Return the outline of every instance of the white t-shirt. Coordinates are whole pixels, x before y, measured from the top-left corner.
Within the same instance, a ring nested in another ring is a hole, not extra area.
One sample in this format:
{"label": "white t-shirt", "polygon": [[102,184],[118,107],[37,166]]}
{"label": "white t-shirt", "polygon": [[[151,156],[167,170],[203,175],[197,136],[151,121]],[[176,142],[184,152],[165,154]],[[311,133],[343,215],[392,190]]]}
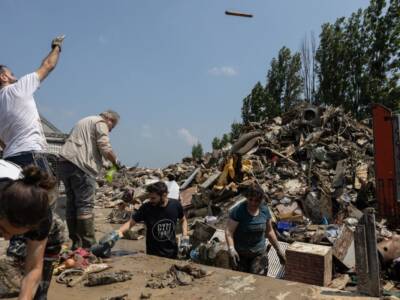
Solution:
{"label": "white t-shirt", "polygon": [[6,145],[3,154],[5,158],[27,151],[45,151],[47,146],[42,127],[39,114],[32,94],[37,90],[40,84],[39,78],[36,72],[21,77],[17,82],[0,89],[0,138]]}
{"label": "white t-shirt", "polygon": [[20,167],[13,163],[0,159],[0,179],[7,178],[14,180],[15,180],[19,179],[23,177],[22,173],[22,169]]}

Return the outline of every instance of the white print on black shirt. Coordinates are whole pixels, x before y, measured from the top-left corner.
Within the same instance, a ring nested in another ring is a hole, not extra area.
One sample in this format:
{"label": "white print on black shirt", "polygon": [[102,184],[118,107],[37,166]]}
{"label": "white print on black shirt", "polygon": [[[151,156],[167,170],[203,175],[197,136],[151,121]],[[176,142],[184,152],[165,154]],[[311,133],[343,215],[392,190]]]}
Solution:
{"label": "white print on black shirt", "polygon": [[174,238],[173,236],[175,231],[175,225],[173,221],[169,219],[163,219],[154,224],[154,225],[152,229],[152,234],[154,239],[159,242],[166,241],[170,240]]}

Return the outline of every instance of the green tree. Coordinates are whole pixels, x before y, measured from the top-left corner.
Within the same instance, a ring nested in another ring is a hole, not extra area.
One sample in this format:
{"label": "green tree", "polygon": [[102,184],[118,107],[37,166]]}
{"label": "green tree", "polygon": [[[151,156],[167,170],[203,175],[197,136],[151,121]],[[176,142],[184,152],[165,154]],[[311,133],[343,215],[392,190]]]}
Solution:
{"label": "green tree", "polygon": [[221,140],[221,144],[223,148],[224,147],[228,145],[229,142],[230,144],[231,137],[230,139],[230,135],[225,133],[224,135],[223,133],[223,136]]}
{"label": "green tree", "polygon": [[212,141],[212,149],[216,150],[221,149],[221,141],[218,137],[214,137],[214,139]]}
{"label": "green tree", "polygon": [[239,138],[240,134],[241,134],[242,126],[243,126],[242,124],[237,122],[233,122],[231,125],[231,131],[230,135],[231,139],[231,142]]}
{"label": "green tree", "polygon": [[335,105],[341,105],[361,118],[367,116],[370,111],[370,104],[374,102],[381,103],[392,109],[398,109],[398,103],[400,94],[399,83],[400,76],[399,71],[400,67],[399,60],[400,30],[400,5],[398,0],[392,0],[388,3],[384,0],[371,0],[370,5],[364,10],[359,10],[347,18],[340,18],[333,24],[323,24],[320,39],[320,44],[317,51],[319,89],[318,94],[319,102]]}
{"label": "green tree", "polygon": [[197,143],[197,144],[192,146],[192,158],[197,160],[202,158],[203,154],[203,148],[201,144],[202,143]]}
{"label": "green tree", "polygon": [[285,111],[289,110],[294,104],[300,100],[301,92],[302,94],[303,80],[301,74],[301,57],[299,52],[292,55],[290,49],[283,47],[279,50],[278,58],[274,58],[271,62],[270,68],[267,74],[267,81],[265,90],[265,94],[268,95],[264,100],[266,109],[268,109],[268,113],[272,116],[276,115],[280,110]]}
{"label": "green tree", "polygon": [[253,88],[250,94],[243,100],[242,113],[242,118],[244,123],[260,121],[264,116],[263,105],[265,94],[264,88],[260,82],[257,82]]}

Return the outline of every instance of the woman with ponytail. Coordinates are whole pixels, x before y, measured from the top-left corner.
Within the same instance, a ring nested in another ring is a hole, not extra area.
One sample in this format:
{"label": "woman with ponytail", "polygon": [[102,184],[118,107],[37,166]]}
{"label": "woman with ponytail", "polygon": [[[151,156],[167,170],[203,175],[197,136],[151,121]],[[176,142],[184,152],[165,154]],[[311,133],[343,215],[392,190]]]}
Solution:
{"label": "woman with ponytail", "polygon": [[18,166],[0,159],[0,235],[8,240],[13,236],[23,234],[27,239],[27,253],[24,264],[25,268],[25,272],[21,284],[20,294],[18,299],[33,299],[42,277],[43,260],[47,239],[52,223],[52,213],[50,207],[50,193],[55,186],[54,178],[34,166],[25,167],[22,171]]}

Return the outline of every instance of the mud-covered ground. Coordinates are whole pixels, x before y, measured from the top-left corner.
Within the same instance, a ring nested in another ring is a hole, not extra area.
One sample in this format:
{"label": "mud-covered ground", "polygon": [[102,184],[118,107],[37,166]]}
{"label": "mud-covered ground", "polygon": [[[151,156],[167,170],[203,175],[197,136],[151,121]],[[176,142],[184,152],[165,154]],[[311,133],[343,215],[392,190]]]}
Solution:
{"label": "mud-covered ground", "polygon": [[[133,279],[122,283],[93,287],[86,287],[81,284],[72,288],[56,283],[54,277],[48,296],[48,300],[76,300],[80,299],[91,300],[99,300],[103,297],[108,297],[128,294],[129,299],[140,299],[141,294],[150,295],[150,299],[188,299],[192,300],[199,299],[265,299],[288,300],[329,299],[373,299],[369,298],[358,297],[352,294],[329,290],[314,286],[236,272],[228,270],[202,266],[213,273],[209,276],[195,281],[190,285],[173,288],[155,289],[146,288],[146,281],[150,278],[152,273],[166,272],[176,261],[145,255],[144,239],[138,241],[120,240],[114,249],[115,255],[108,262],[113,268],[109,271],[127,270],[133,273]],[[105,219],[110,209],[96,209],[96,233],[98,238],[119,225],[107,224]],[[7,242],[0,241],[0,251],[4,252]],[[60,200],[59,207],[62,211],[64,201]],[[185,262],[177,262],[182,264]]]}

